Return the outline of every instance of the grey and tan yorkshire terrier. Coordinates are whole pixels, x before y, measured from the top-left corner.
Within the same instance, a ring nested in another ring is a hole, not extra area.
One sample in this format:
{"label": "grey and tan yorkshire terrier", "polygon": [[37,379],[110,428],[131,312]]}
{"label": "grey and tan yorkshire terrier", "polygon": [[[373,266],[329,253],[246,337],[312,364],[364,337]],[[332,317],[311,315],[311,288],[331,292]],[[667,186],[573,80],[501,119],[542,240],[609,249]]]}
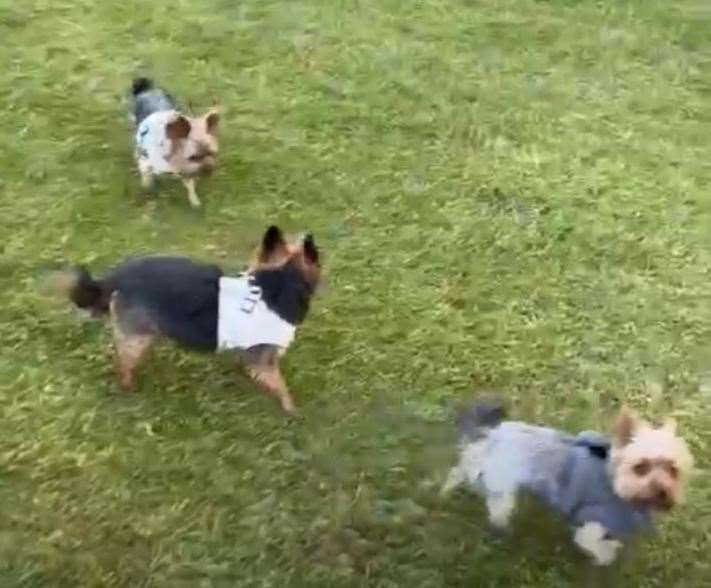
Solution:
{"label": "grey and tan yorkshire terrier", "polygon": [[191,117],[181,112],[172,96],[160,88],[156,87],[150,79],[138,78],[132,84],[132,114],[136,127],[136,147],[135,156],[143,187],[148,190],[153,186],[155,176],[169,174],[180,178],[187,190],[189,202],[194,207],[199,207],[200,203],[195,186],[198,177],[211,173],[217,162],[218,146],[217,131],[219,116],[216,110],[212,110],[199,117]]}
{"label": "grey and tan yorkshire terrier", "polygon": [[83,267],[61,274],[56,285],[78,308],[88,311],[94,316],[109,315],[115,343],[115,367],[119,383],[125,390],[133,389],[136,383],[136,372],[155,344],[162,340],[171,340],[188,349],[207,352],[234,351],[241,357],[250,376],[267,392],[277,398],[286,413],[295,414],[296,408],[280,370],[280,360],[295,336],[296,327],[305,319],[320,276],[319,252],[311,235],[289,242],[275,225],[267,229],[253,261],[245,273],[232,277],[225,276],[219,266],[204,264],[180,257],[143,257],[124,262],[100,279],[94,279]]}
{"label": "grey and tan yorkshire terrier", "polygon": [[495,528],[506,529],[521,493],[528,493],[565,518],[572,528],[574,542],[599,565],[609,565],[614,561],[625,540],[652,527],[653,513],[669,510],[683,498],[684,484],[694,462],[686,444],[677,434],[672,420],[659,427],[654,427],[625,408],[619,413],[609,440],[593,431],[573,435],[549,428],[505,420],[504,410],[499,403],[480,403],[465,412],[459,417],[460,461],[451,471],[442,491],[444,495],[463,483],[485,498],[490,522]]}

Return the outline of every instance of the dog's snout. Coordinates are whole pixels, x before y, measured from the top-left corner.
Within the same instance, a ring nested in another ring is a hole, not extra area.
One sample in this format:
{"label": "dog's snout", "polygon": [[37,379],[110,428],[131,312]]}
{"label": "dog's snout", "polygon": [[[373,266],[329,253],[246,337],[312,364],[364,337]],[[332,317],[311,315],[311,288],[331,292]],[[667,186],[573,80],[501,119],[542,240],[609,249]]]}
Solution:
{"label": "dog's snout", "polygon": [[201,163],[208,165],[214,164],[215,159],[217,155],[216,151],[208,146],[204,145],[198,145],[194,153],[187,158],[192,162]]}
{"label": "dog's snout", "polygon": [[671,491],[667,487],[660,485],[656,485],[653,491],[653,496],[652,501],[655,506],[663,510],[667,510],[671,508],[674,504],[674,500]]}

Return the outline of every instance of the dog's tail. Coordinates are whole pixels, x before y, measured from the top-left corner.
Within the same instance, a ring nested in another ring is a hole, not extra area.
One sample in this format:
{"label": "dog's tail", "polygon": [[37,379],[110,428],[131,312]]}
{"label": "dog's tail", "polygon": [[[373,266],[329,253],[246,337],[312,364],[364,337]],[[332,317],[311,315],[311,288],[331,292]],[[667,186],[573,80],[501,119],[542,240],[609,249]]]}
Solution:
{"label": "dog's tail", "polygon": [[132,93],[134,97],[140,94],[153,88],[154,84],[150,78],[144,77],[138,77],[133,80],[132,85]]}
{"label": "dog's tail", "polygon": [[460,413],[456,421],[457,427],[457,431],[461,439],[471,442],[478,440],[487,435],[488,431],[497,426],[506,418],[506,412],[502,402],[494,399],[488,399],[478,401]]}
{"label": "dog's tail", "polygon": [[103,282],[99,280],[95,280],[83,266],[78,266],[74,268],[54,274],[52,282],[55,290],[61,295],[67,298],[78,308],[90,311],[94,315],[99,315],[107,313],[109,308],[110,293]]}

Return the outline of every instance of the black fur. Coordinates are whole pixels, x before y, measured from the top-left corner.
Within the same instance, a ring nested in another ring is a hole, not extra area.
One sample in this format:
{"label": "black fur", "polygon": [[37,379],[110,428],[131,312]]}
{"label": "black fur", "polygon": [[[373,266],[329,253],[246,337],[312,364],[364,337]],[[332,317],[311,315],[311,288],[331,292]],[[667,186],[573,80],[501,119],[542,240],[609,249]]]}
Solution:
{"label": "black fur", "polygon": [[107,289],[118,292],[117,299],[123,315],[133,313],[136,329],[152,329],[186,347],[205,350],[215,350],[217,342],[218,285],[222,272],[218,266],[199,263],[181,257],[149,257],[129,261],[121,265],[104,280]]}
{"label": "black fur", "polygon": [[588,448],[589,452],[594,456],[605,461],[608,457],[609,453],[609,447],[597,445],[589,445]]}
{"label": "black fur", "polygon": [[485,435],[487,430],[498,426],[506,417],[506,412],[501,402],[491,400],[489,401],[479,401],[461,413],[457,419],[457,431],[461,437],[473,441],[478,439]]}
{"label": "black fur", "polygon": [[137,126],[148,116],[156,112],[171,110],[180,110],[174,98],[164,90],[155,86],[152,80],[145,78],[138,78],[133,81],[131,91],[133,99],[133,117]]}
{"label": "black fur", "polygon": [[[217,346],[217,334],[219,291],[219,279],[224,274],[218,266],[199,263],[180,257],[149,257],[126,261],[103,279],[96,281],[86,272],[77,275],[77,283],[70,296],[77,306],[93,309],[97,312],[106,312],[112,294],[116,292],[116,302],[123,320],[131,323],[126,327],[138,333],[147,332],[163,335],[188,348],[214,351]],[[303,321],[308,311],[313,288],[303,277],[296,264],[292,262],[280,268],[257,271],[254,276],[255,283],[261,287],[265,304],[288,323],[297,324]]]}
{"label": "black fur", "polygon": [[268,228],[263,237],[261,253],[265,258],[275,251],[277,247],[285,245],[285,241],[279,228],[273,225]]}
{"label": "black fur", "polygon": [[104,300],[104,293],[101,284],[93,279],[85,267],[79,266],[74,269],[74,283],[69,292],[69,297],[76,306],[82,309],[89,310],[94,314],[99,314],[108,310],[108,302]]}
{"label": "black fur", "polygon": [[295,262],[290,262],[282,268],[275,270],[260,270],[254,273],[254,281],[261,288],[264,301],[267,307],[286,321],[294,325],[300,324],[305,318],[309,309],[310,299],[314,292],[314,288],[302,275]]}
{"label": "black fur", "polygon": [[319,259],[319,254],[312,234],[308,233],[305,237],[303,243],[303,248],[306,259],[312,263],[318,263]]}
{"label": "black fur", "polygon": [[587,431],[580,433],[573,439],[573,444],[584,447],[588,450],[590,454],[600,459],[605,460],[608,458],[610,450],[610,442],[608,439],[596,432]]}
{"label": "black fur", "polygon": [[134,97],[141,93],[151,89],[155,86],[151,79],[144,77],[140,77],[133,80],[132,85],[132,93]]}

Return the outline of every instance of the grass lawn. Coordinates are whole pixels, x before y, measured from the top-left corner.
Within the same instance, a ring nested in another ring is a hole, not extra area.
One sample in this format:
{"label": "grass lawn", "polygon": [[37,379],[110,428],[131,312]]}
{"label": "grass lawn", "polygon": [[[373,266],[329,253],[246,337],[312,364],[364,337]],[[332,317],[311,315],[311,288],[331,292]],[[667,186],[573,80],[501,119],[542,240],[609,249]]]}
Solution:
{"label": "grass lawn", "polygon": [[[708,473],[711,420],[709,193],[711,186],[711,10],[703,0],[177,0],[173,2],[62,0],[0,0],[0,74],[2,163],[0,171],[0,583],[1,587],[436,587],[711,586],[711,486]],[[492,538],[480,502],[464,493],[443,501],[436,494],[454,456],[451,420],[457,405],[482,388],[505,396],[515,416],[575,430],[604,427],[623,401],[656,418],[673,413],[696,455],[699,469],[683,506],[610,571],[592,570],[570,545],[565,531],[532,506],[521,511],[512,538]],[[41,288],[48,271],[78,261],[100,272],[130,254],[177,251],[239,270],[266,225],[274,221],[291,231],[312,230],[324,254],[327,283],[286,361],[286,374],[305,419],[291,422],[224,357],[214,359],[164,347],[146,367],[138,394],[121,394],[112,379],[109,332],[98,322],[82,322]],[[179,182],[164,182],[157,196],[143,197],[132,165],[130,131],[122,100],[134,74],[150,74],[200,110],[217,100],[224,107],[221,168],[198,189],[207,206],[192,212]]]}

